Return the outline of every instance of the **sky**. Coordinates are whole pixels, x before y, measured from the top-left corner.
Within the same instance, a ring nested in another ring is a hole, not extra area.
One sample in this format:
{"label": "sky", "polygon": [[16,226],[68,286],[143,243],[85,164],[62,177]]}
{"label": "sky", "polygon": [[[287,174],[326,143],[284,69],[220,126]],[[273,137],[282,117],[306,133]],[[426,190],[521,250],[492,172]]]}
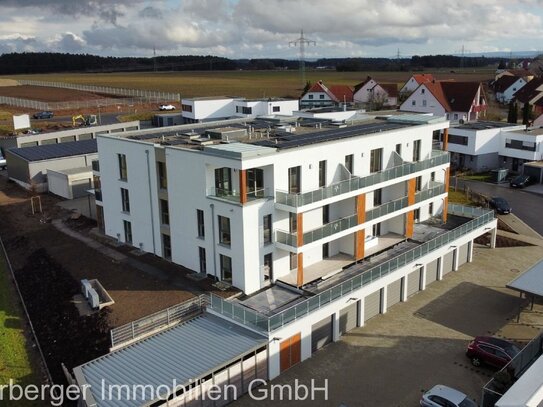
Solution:
{"label": "sky", "polygon": [[299,49],[289,43],[299,38],[301,28],[306,38],[317,42],[306,47],[306,59],[344,57],[396,57],[398,50],[401,56],[439,54],[460,54],[463,46],[466,53],[538,51],[543,49],[543,0],[287,0],[0,0],[0,53],[42,51],[92,54],[106,56],[152,56],[155,49],[156,55],[214,55],[232,58],[272,58],[297,59]]}

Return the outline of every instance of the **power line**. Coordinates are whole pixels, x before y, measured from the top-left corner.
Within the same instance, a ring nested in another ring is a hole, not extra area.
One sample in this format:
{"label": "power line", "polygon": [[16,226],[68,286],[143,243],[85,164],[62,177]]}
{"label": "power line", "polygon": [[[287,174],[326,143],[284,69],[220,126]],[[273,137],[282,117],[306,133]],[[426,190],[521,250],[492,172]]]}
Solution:
{"label": "power line", "polygon": [[304,37],[303,28],[301,31],[301,35],[298,39],[289,42],[289,46],[293,46],[295,47],[299,46],[299,58],[300,64],[299,66],[302,84],[302,87],[305,87],[306,83],[305,74],[305,47],[312,45],[316,46],[316,42],[312,40],[308,39]]}

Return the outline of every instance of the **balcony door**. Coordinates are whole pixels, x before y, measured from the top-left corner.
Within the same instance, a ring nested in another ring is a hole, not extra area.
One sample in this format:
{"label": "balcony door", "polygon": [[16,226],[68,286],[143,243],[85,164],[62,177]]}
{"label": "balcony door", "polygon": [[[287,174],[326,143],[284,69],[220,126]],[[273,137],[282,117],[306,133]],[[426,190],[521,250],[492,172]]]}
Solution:
{"label": "balcony door", "polygon": [[221,168],[215,169],[215,182],[216,194],[220,196],[221,195],[230,195],[232,191],[232,181],[231,168],[225,167]]}
{"label": "balcony door", "polygon": [[247,169],[247,195],[250,197],[255,197],[255,198],[264,196],[264,170],[257,168]]}
{"label": "balcony door", "polygon": [[301,168],[302,167],[298,166],[297,167],[293,167],[289,168],[288,177],[289,193],[299,193],[301,190]]}

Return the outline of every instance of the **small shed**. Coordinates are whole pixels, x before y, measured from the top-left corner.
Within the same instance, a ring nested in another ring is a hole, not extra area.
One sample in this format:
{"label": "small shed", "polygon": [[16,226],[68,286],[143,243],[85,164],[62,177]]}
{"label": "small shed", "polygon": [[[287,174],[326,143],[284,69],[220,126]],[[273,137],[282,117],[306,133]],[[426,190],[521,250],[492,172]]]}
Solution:
{"label": "small shed", "polygon": [[65,170],[57,170],[47,169],[48,187],[50,192],[66,199],[73,199],[89,195],[87,191],[93,188],[93,184],[92,180],[93,176],[92,167],[79,167]]}
{"label": "small shed", "polygon": [[178,125],[184,124],[184,119],[181,113],[166,113],[164,114],[157,114],[153,116],[152,124],[157,127],[162,127]]}

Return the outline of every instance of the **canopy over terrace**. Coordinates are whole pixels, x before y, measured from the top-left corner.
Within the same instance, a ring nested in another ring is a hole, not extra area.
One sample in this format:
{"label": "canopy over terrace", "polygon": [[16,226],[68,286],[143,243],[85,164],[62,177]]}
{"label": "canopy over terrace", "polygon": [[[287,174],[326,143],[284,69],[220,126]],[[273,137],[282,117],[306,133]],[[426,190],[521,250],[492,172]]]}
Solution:
{"label": "canopy over terrace", "polygon": [[506,285],[506,287],[520,292],[520,295],[525,294],[526,296],[531,298],[531,308],[532,310],[535,297],[543,298],[543,260],[541,260],[518,277],[516,278]]}

